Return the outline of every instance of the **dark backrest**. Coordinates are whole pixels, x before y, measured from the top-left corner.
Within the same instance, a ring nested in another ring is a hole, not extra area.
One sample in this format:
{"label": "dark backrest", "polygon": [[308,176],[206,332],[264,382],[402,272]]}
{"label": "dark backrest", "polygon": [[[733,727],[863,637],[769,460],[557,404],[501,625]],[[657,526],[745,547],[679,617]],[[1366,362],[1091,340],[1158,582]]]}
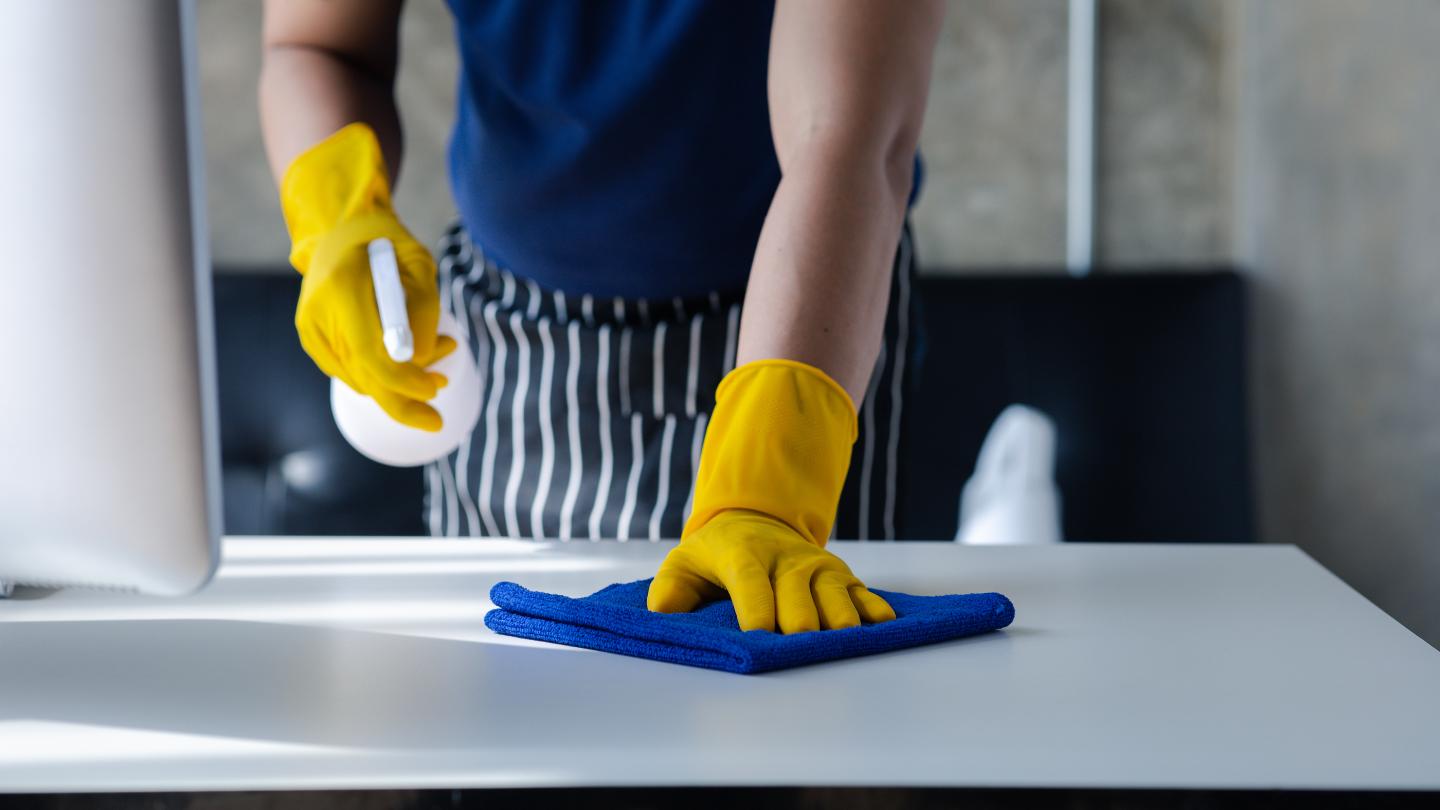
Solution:
{"label": "dark backrest", "polygon": [[[1063,494],[1065,536],[1077,540],[1249,541],[1252,537],[1245,412],[1242,285],[1233,272],[1101,276],[1081,281],[1060,277],[924,277],[916,287],[923,309],[923,355],[907,399],[900,534],[911,539],[948,539],[954,536],[959,492],[993,418],[1010,402],[1027,403],[1048,413],[1059,426],[1057,477]],[[219,274],[216,285],[226,529],[230,534],[423,534],[421,473],[370,463],[343,442],[329,414],[328,382],[301,351],[292,323],[299,278],[292,274]]]}
{"label": "dark backrest", "polygon": [[1244,295],[1239,275],[1227,271],[1100,275],[1081,280],[1063,276],[927,277],[921,283],[925,348],[909,411],[901,532],[911,538],[954,537],[957,519],[957,492],[971,473],[984,436],[1000,411],[1010,403],[1024,403],[1044,411],[1057,423],[1057,479],[1062,493],[1064,537],[1069,540],[1146,541],[1253,541],[1245,387]]}
{"label": "dark backrest", "polygon": [[333,422],[329,404],[329,382],[302,351],[292,322],[300,279],[292,272],[283,274],[218,274],[215,280],[216,328],[221,421],[225,529],[228,534],[410,535],[423,533],[421,518],[422,483],[419,471],[390,468],[364,459],[346,443]]}

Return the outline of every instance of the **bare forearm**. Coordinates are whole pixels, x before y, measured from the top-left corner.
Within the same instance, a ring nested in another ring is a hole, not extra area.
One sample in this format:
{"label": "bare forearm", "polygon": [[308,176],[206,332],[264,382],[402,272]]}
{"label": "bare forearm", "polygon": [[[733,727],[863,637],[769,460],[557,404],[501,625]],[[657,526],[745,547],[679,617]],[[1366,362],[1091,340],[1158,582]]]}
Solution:
{"label": "bare forearm", "polygon": [[893,257],[903,222],[912,173],[913,155],[901,161],[874,154],[846,154],[843,149],[817,150],[788,168],[774,198],[759,241],[747,291],[736,362],[778,357],[797,360],[820,368],[842,385],[858,405],[862,398],[876,360],[887,308]]}
{"label": "bare forearm", "polygon": [[401,3],[397,0],[269,0],[266,5],[259,97],[262,127],[268,159],[277,183],[293,159],[314,144],[348,124],[358,122],[369,124],[380,140],[393,183],[402,152],[402,133],[393,93],[397,48],[396,34]]}
{"label": "bare forearm", "polygon": [[393,181],[402,153],[402,137],[398,114],[389,86],[378,83],[331,55],[308,48],[282,47],[267,49],[259,90],[262,125],[267,155],[277,183],[292,160],[306,149],[349,123],[360,122],[369,124],[379,137]]}
{"label": "bare forearm", "polygon": [[778,0],[772,30],[768,86],[772,130],[782,175],[758,243],[746,297],[737,362],[780,357],[817,366],[842,385],[857,404],[861,401],[877,356],[886,312],[892,264],[911,188],[914,157],[928,89],[931,61],[944,9],[943,0],[908,0],[902,4],[867,0]]}

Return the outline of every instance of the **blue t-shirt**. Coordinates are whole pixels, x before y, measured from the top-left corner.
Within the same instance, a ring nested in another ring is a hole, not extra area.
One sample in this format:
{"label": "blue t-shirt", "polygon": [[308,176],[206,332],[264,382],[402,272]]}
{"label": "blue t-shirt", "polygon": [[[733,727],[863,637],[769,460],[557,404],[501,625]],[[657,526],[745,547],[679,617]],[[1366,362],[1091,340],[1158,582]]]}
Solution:
{"label": "blue t-shirt", "polygon": [[769,125],[766,78],[773,3],[769,0],[448,0],[455,17],[462,66],[457,121],[450,147],[450,177],[462,220],[491,261],[549,288],[606,296],[665,297],[740,291],[746,281],[759,233],[780,176]]}

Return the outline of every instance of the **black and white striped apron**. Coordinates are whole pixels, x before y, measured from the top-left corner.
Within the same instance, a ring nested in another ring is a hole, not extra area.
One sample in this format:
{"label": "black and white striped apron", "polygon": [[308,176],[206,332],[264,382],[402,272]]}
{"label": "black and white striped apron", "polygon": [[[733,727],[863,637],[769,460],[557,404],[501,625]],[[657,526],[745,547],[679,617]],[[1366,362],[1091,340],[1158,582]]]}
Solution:
{"label": "black and white striped apron", "polygon": [[[571,296],[541,287],[485,260],[458,224],[442,239],[439,264],[442,302],[458,320],[481,368],[482,410],[476,431],[457,451],[425,468],[426,494],[424,520],[432,535],[628,540],[678,538],[689,511],[704,433],[717,384],[734,365],[741,309],[740,297],[715,293],[696,299],[630,299]],[[908,226],[897,249],[883,345],[859,416],[860,430],[837,514],[835,537],[894,540],[907,361],[911,351],[913,254]]]}

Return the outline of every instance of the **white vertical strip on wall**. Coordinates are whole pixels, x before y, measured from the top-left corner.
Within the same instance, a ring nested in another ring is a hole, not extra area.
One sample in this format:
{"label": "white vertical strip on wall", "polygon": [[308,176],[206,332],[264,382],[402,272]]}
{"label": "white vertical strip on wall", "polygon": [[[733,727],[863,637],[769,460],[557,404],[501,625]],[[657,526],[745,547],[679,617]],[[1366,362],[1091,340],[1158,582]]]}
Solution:
{"label": "white vertical strip on wall", "polygon": [[1094,256],[1095,149],[1096,101],[1095,85],[1096,67],[1097,0],[1069,0],[1068,105],[1067,130],[1067,199],[1066,266],[1072,276],[1083,277],[1090,273]]}

